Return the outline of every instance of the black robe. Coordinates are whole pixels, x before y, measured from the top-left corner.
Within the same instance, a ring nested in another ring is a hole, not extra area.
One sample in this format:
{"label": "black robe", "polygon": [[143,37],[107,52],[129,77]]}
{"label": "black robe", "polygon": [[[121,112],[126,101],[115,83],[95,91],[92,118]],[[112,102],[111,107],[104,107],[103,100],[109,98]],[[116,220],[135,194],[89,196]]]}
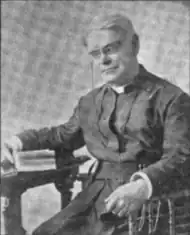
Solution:
{"label": "black robe", "polygon": [[[107,83],[99,88],[93,90],[81,98],[72,116],[67,123],[56,127],[49,128],[45,128],[38,130],[27,130],[17,136],[23,141],[24,150],[55,149],[62,146],[67,151],[73,151],[82,147],[85,145],[90,153],[99,160],[100,166],[99,170],[94,178],[90,180],[89,185],[69,206],[48,222],[46,222],[33,233],[37,235],[57,234],[55,235],[79,234],[100,235],[127,234],[127,219],[119,220],[115,219],[110,223],[101,221],[100,217],[104,209],[104,199],[115,189],[120,185],[128,182],[132,174],[137,171],[139,164],[145,166],[142,170],[149,178],[153,187],[153,196],[158,196],[164,193],[177,190],[176,185],[181,185],[188,175],[190,167],[190,97],[179,88],[160,78],[150,73],[141,65],[139,74],[132,82],[126,85],[124,93],[116,94]],[[147,228],[145,222],[144,231],[138,234],[148,235]],[[168,234],[165,229],[157,231],[157,234]],[[157,229],[163,229],[164,226],[159,225]],[[180,184],[175,183],[180,180]],[[166,218],[162,223],[166,223]]]}

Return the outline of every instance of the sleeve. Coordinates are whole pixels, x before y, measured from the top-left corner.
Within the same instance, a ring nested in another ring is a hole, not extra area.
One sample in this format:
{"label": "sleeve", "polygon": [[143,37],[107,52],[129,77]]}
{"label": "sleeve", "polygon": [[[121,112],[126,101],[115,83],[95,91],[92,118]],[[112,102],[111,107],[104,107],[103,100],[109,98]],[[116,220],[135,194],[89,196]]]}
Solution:
{"label": "sleeve", "polygon": [[170,183],[176,179],[184,180],[186,178],[190,175],[190,97],[184,93],[180,93],[173,101],[168,104],[167,110],[162,111],[163,123],[163,153],[161,159],[155,163],[150,165],[142,170],[148,177],[151,182],[152,186],[152,196],[157,196],[163,193],[165,186],[172,190]]}
{"label": "sleeve", "polygon": [[64,124],[57,126],[56,126],[49,128],[46,127],[38,130],[30,129],[22,132],[17,135],[21,141],[23,146],[23,151],[35,150],[39,150],[46,149],[53,150],[60,147],[63,147],[64,149],[74,151],[74,150],[84,146],[85,144],[82,130],[80,126],[79,113],[79,104],[74,110],[73,114],[68,121]]}

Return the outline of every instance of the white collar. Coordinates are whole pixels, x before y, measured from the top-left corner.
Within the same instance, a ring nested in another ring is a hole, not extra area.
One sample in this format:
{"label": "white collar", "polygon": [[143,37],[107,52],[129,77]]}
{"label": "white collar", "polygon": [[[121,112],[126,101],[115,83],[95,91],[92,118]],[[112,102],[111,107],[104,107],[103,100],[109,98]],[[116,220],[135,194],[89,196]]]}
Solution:
{"label": "white collar", "polygon": [[122,86],[118,86],[110,85],[111,88],[119,94],[124,93],[124,90],[126,85]]}

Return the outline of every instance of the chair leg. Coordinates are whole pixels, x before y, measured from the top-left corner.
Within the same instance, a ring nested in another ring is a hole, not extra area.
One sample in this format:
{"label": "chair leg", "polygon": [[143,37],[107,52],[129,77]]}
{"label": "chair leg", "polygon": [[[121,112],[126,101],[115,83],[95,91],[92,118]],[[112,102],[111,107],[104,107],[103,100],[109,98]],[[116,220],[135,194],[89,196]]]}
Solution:
{"label": "chair leg", "polygon": [[72,192],[70,191],[66,192],[61,193],[61,209],[63,209],[71,202],[72,198]]}
{"label": "chair leg", "polygon": [[[15,193],[15,194],[10,196],[10,198],[4,198],[2,201],[7,204],[5,205],[4,203],[1,213],[1,235],[26,235],[26,232],[22,226],[22,222],[21,205],[21,194],[19,193]],[[3,204],[3,202],[0,203]]]}

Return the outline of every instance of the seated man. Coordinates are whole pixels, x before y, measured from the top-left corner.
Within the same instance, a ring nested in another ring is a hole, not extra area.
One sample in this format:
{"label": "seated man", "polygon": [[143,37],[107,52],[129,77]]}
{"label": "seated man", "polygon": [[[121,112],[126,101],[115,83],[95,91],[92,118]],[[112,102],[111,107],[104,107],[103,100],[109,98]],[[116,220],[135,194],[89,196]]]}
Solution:
{"label": "seated man", "polygon": [[[138,62],[137,57],[139,50],[139,38],[128,18],[119,14],[108,14],[93,20],[84,38],[84,45],[92,59],[95,66],[99,68],[104,84],[94,89],[80,99],[71,118],[66,123],[59,126],[37,130],[27,130],[12,137],[5,145],[7,152],[3,157],[13,161],[13,152],[22,151],[48,149],[52,150],[62,146],[65,150],[73,151],[86,145],[89,152],[98,160],[99,164],[95,175],[89,181],[86,187],[66,208],[35,230],[33,235],[66,235],[70,234],[93,235],[128,235],[128,229],[127,218],[129,214],[135,219],[145,202],[153,196],[158,196],[163,193],[163,188],[169,186],[169,179],[175,176],[183,178],[188,174],[190,163],[190,97],[179,88],[165,80],[150,73]],[[158,226],[154,234],[167,234],[165,227],[168,222],[163,220],[162,225]],[[146,224],[139,234],[148,235]],[[140,170],[139,166],[144,166]]]}

